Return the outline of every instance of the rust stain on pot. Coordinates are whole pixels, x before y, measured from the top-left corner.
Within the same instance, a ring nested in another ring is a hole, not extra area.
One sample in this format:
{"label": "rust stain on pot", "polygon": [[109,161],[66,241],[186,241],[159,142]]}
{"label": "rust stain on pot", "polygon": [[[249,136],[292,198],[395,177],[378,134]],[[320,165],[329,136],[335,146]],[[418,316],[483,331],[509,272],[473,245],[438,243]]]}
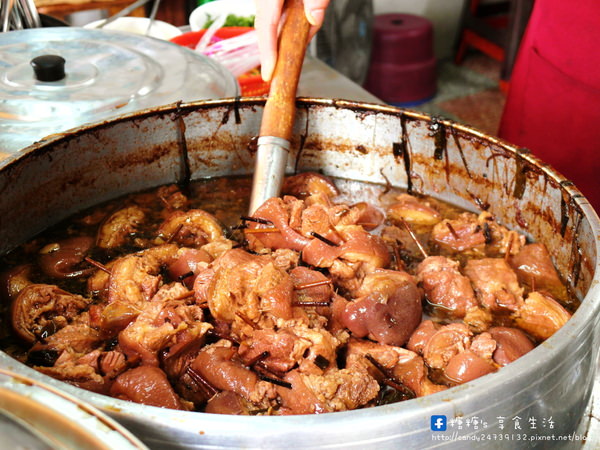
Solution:
{"label": "rust stain on pot", "polygon": [[[354,112],[356,117],[362,121],[363,121],[368,117],[379,114],[379,111],[375,111],[365,110],[363,106],[357,106],[349,105],[345,102],[339,102],[334,100],[331,106],[335,107],[336,109],[340,109],[349,110]],[[321,109],[328,108],[330,105],[324,105],[322,106],[320,105],[315,108],[314,105],[312,109]],[[306,104],[305,107],[310,107],[310,104]]]}
{"label": "rust stain on pot", "polygon": [[179,171],[177,179],[177,184],[186,191],[189,186],[191,175],[189,156],[187,143],[185,134],[186,130],[186,126],[184,121],[180,112],[180,104],[178,104],[177,109],[174,115],[174,119],[176,123],[177,139],[177,145],[179,152]]}
{"label": "rust stain on pot", "polygon": [[355,109],[354,111],[357,117],[362,121],[364,121],[364,120],[374,114],[372,113],[368,113],[364,111],[360,111]]}
{"label": "rust stain on pot", "polygon": [[298,150],[296,154],[295,162],[294,167],[294,173],[298,173],[298,167],[300,160],[300,158],[304,150],[306,142],[307,137],[307,133],[303,133],[305,134],[300,135],[300,141]]}
{"label": "rust stain on pot", "polygon": [[168,146],[158,146],[151,149],[144,149],[143,151],[139,151],[134,154],[130,154],[123,158],[119,158],[115,157],[112,161],[108,161],[108,169],[119,170],[134,165],[139,165],[143,166],[148,165],[163,158],[169,154],[172,148],[173,147],[166,145]]}
{"label": "rust stain on pot", "polygon": [[583,216],[580,211],[577,211],[577,217],[576,222],[573,227],[573,239],[571,244],[570,265],[568,275],[568,286],[575,286],[579,283],[579,279],[581,271],[581,264],[582,256],[580,246],[578,241],[579,235],[579,231],[583,218]]}
{"label": "rust stain on pot", "polygon": [[[419,167],[428,172],[423,176],[435,176],[438,172],[437,168],[431,164],[431,156],[418,153],[411,156],[411,162],[414,167]],[[479,186],[490,186],[490,191],[494,182],[484,175],[478,175],[470,173],[469,179]],[[460,178],[464,178],[466,175],[466,171],[463,166],[447,162],[445,166],[449,174],[455,174]],[[471,192],[464,192],[461,194],[465,194],[465,198],[475,200],[482,209],[490,208],[488,204],[478,196]],[[412,175],[414,179],[415,175],[413,170]]]}
{"label": "rust stain on pot", "polygon": [[450,176],[451,172],[450,161],[448,154],[447,141],[447,127],[442,118],[433,117],[428,125],[429,132],[428,137],[432,138],[434,147],[433,158],[433,164],[436,161],[445,161],[444,171],[446,180],[446,183],[450,183]]}
{"label": "rust stain on pot", "polygon": [[242,124],[240,112],[240,98],[238,95],[234,100],[233,104],[228,106],[225,111],[221,120],[221,125],[224,125],[228,123],[232,108],[234,113],[235,124]]}
{"label": "rust stain on pot", "polygon": [[504,149],[496,147],[489,147],[490,155],[486,160],[485,166],[488,170],[490,167],[490,163],[493,163],[492,169],[492,177],[490,178],[492,182],[502,188],[505,195],[508,196],[512,194],[511,184],[514,183],[514,176],[511,181],[508,171],[508,165],[504,165],[505,174],[500,174],[500,164],[496,164],[496,158],[503,158],[507,160],[513,159],[510,153]]}
{"label": "rust stain on pot", "polygon": [[[457,130],[453,127],[451,127],[450,129],[455,144],[464,167],[468,177],[472,178],[469,168],[469,166],[465,157],[460,141]],[[462,135],[460,136],[464,138]]]}
{"label": "rust stain on pot", "polygon": [[300,142],[298,146],[298,150],[296,154],[294,165],[294,173],[298,173],[298,167],[300,162],[301,156],[305,147],[306,142],[308,134],[309,127],[310,121],[310,111],[307,107],[306,112],[306,119],[305,123],[304,132],[300,136]]}
{"label": "rust stain on pot", "polygon": [[560,208],[560,234],[564,239],[567,228],[571,211],[570,206],[568,202],[567,194],[564,190],[562,193]]}
{"label": "rust stain on pot", "polygon": [[240,97],[238,96],[236,96],[235,101],[233,106],[234,108],[235,123],[237,124],[241,124],[242,123],[241,119],[240,110],[239,112],[240,104]]}
{"label": "rust stain on pot", "polygon": [[490,147],[491,154],[486,160],[486,168],[489,168],[489,163],[492,162],[497,158],[503,158],[508,160],[512,159],[512,154],[505,150],[497,147]]}
{"label": "rust stain on pot", "polygon": [[[468,195],[481,211],[486,211],[490,208],[490,204],[488,202],[484,201],[478,196],[471,192],[467,190]],[[472,180],[472,178],[469,174],[469,178],[471,178]]]}
{"label": "rust stain on pot", "polygon": [[446,128],[443,122],[438,118],[434,116],[429,124],[430,136],[434,137],[434,160],[442,160],[447,152],[447,143]]}
{"label": "rust stain on pot", "polygon": [[520,208],[518,203],[516,201],[514,206],[515,210],[515,220],[520,227],[525,230],[529,229],[529,225],[522,213],[521,208]]}
{"label": "rust stain on pot", "polygon": [[251,137],[247,144],[246,148],[249,154],[249,155],[254,156],[256,153],[258,149],[258,136],[255,136]]}
{"label": "rust stain on pot", "polygon": [[520,153],[523,149],[519,149],[519,153],[517,153],[515,159],[516,165],[514,177],[514,185],[513,196],[519,200],[523,198],[527,184],[527,172],[530,168],[529,164],[524,160]]}
{"label": "rust stain on pot", "polygon": [[559,234],[560,228],[560,223],[556,219],[553,213],[552,208],[548,206],[543,210],[532,202],[527,206],[530,210],[535,216],[539,217],[548,224],[551,229],[552,229],[553,233]]}
{"label": "rust stain on pot", "polygon": [[407,191],[410,195],[413,191],[413,187],[411,175],[411,156],[408,148],[410,144],[406,125],[407,121],[407,117],[405,114],[401,114],[400,118],[401,130],[401,138],[400,142],[393,142],[392,147],[392,151],[394,156],[397,161],[402,161],[405,169],[407,180]]}
{"label": "rust stain on pot", "polygon": [[188,143],[193,145],[190,148],[190,162],[194,162],[199,163],[207,168],[217,168],[223,166],[223,161],[228,159],[227,154],[235,154],[239,161],[239,164],[245,164],[252,153],[256,151],[253,141],[254,137],[245,135],[233,135],[229,132],[223,131],[219,131],[207,136],[201,136]]}
{"label": "rust stain on pot", "polygon": [[[331,150],[331,146],[329,142],[323,142],[322,140],[318,140],[312,139],[307,136],[304,141],[302,145],[302,152],[304,156],[308,150],[312,151],[319,152]],[[348,141],[336,140],[335,145],[335,153],[350,153],[355,151],[355,145]]]}
{"label": "rust stain on pot", "polygon": [[221,125],[224,125],[228,123],[231,110],[229,109],[231,108],[226,108],[221,120]]}
{"label": "rust stain on pot", "polygon": [[479,150],[480,150],[487,147],[486,143],[484,142],[480,139],[475,136],[469,136],[468,140],[470,141],[474,149]]}

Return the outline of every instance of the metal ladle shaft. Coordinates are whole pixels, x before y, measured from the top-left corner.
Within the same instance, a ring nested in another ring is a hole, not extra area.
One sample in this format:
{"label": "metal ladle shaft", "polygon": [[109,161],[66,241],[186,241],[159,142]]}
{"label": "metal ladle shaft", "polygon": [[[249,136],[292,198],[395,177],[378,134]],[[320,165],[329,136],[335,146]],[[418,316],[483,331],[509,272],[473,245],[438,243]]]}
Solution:
{"label": "metal ladle shaft", "polygon": [[146,30],[145,33],[146,37],[150,32],[160,5],[161,0],[154,0],[151,11],[149,17],[148,25]]}
{"label": "metal ladle shaft", "polygon": [[40,17],[35,4],[33,0],[18,0],[22,14],[23,18],[24,24],[27,28],[39,28],[42,26]]}
{"label": "metal ladle shaft", "polygon": [[285,171],[295,115],[295,104],[298,82],[308,41],[308,37],[310,26],[306,18],[302,0],[287,0],[284,4],[284,13],[288,11],[279,38],[278,55],[274,70],[269,93],[262,117],[249,212],[253,213],[268,199],[279,195]]}
{"label": "metal ladle shaft", "polygon": [[1,31],[6,33],[9,29],[11,14],[14,4],[14,0],[3,0],[0,4],[1,8]]}
{"label": "metal ladle shaft", "polygon": [[253,194],[251,200],[250,213],[254,212],[266,199],[280,195],[284,175],[289,153],[290,143],[288,140],[279,138],[274,136],[263,136],[258,139],[258,147],[253,182]]}

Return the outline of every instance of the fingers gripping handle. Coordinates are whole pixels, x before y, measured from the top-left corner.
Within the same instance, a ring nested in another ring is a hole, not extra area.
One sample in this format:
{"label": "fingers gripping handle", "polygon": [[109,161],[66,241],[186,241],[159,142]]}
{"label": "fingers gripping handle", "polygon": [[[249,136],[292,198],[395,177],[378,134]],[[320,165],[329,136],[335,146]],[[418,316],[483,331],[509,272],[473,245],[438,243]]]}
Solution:
{"label": "fingers gripping handle", "polygon": [[295,100],[299,78],[307,45],[310,26],[305,16],[303,0],[286,0],[283,13],[287,13],[280,35],[278,47],[278,56],[274,71],[269,94],[265,107],[261,124],[260,136],[274,136],[290,141],[295,114]]}

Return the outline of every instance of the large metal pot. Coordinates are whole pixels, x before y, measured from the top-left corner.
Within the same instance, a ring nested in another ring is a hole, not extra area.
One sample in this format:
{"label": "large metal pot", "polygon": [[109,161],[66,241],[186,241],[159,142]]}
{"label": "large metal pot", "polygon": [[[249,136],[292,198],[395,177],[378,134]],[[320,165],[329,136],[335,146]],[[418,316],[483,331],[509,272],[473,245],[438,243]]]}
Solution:
{"label": "large metal pot", "polygon": [[[391,107],[332,100],[300,99],[289,170],[320,170],[329,175],[378,183],[388,182],[432,195],[473,210],[487,209],[504,223],[548,245],[558,268],[583,304],[570,321],[557,333],[533,351],[498,372],[435,395],[381,407],[315,416],[273,417],[236,417],[167,410],[120,401],[69,386],[33,371],[1,352],[0,365],[62,388],[110,413],[152,447],[281,447],[398,448],[400,442],[409,449],[445,445],[463,449],[469,441],[442,438],[456,432],[459,439],[484,433],[488,439],[477,444],[500,445],[496,436],[511,434],[510,446],[544,447],[548,441],[523,442],[518,436],[529,439],[541,435],[565,436],[577,430],[592,389],[599,345],[598,321],[600,304],[600,223],[597,215],[572,184],[523,150],[464,126]],[[162,107],[126,116],[94,126],[83,127],[35,145],[0,165],[0,252],[5,252],[77,210],[128,192],[176,181],[186,174],[181,163],[188,160],[192,178],[251,173],[254,153],[248,144],[259,128],[264,99],[232,99]],[[447,415],[447,432],[431,431],[431,415]],[[537,429],[531,429],[530,418],[536,418]],[[522,429],[514,429],[518,419]]]}

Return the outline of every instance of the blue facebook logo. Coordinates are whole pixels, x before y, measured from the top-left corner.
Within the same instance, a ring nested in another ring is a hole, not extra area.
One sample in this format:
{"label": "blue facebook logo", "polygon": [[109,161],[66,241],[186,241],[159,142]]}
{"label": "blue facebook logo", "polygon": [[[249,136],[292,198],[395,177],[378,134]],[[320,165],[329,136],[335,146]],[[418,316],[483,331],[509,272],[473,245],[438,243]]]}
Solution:
{"label": "blue facebook logo", "polygon": [[446,431],[447,427],[447,419],[445,415],[432,415],[431,418],[431,430],[434,431]]}

